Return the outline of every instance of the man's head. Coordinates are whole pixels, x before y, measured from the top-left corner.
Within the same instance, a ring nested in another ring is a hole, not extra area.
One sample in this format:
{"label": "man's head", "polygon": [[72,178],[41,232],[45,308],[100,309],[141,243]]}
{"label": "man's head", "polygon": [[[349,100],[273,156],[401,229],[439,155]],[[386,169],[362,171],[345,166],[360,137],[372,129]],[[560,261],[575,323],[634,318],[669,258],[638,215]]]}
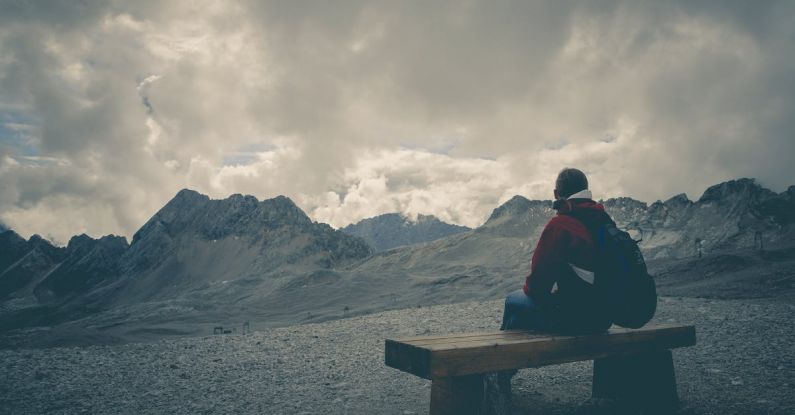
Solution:
{"label": "man's head", "polygon": [[583,190],[588,189],[588,180],[583,172],[574,168],[564,168],[557,176],[554,193],[555,199],[565,199],[578,192]]}

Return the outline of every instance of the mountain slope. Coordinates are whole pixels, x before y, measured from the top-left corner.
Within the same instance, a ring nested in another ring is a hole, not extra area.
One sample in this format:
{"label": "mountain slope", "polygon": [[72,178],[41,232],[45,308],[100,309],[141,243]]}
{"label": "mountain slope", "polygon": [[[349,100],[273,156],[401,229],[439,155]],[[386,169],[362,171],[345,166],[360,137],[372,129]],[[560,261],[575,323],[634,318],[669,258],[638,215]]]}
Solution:
{"label": "mountain slope", "polygon": [[84,234],[71,238],[67,246],[64,260],[51,271],[42,282],[37,285],[35,291],[36,296],[40,302],[45,303],[56,301],[62,301],[66,297],[78,296],[95,287],[120,276],[120,260],[128,245],[126,238],[118,236],[108,235],[97,240]]}

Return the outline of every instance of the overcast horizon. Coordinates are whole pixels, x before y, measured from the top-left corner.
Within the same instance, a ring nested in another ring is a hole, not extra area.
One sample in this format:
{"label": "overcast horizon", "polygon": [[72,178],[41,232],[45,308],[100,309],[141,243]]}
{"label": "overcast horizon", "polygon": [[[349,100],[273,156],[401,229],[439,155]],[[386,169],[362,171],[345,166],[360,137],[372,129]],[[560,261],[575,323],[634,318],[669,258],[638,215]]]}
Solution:
{"label": "overcast horizon", "polygon": [[[410,212],[406,213],[397,211],[392,211],[388,212],[384,212],[375,214],[372,216],[364,217],[348,223],[344,223],[333,228],[340,229],[349,225],[354,224],[364,219],[372,218],[382,214],[393,213],[398,213],[402,214],[410,221],[416,220],[416,215],[419,214],[424,215],[424,212]],[[698,192],[698,195],[692,195],[682,192],[675,194],[673,194],[666,198],[658,199],[653,201],[645,200],[637,200],[649,205],[655,202],[664,202],[680,194],[684,194],[690,201],[697,202],[704,192]],[[505,200],[500,202],[498,205],[494,205],[488,213],[480,222],[473,225],[472,226],[464,225],[474,229],[484,224],[493,210],[509,200]],[[68,239],[62,240],[58,240],[50,236],[38,234],[40,236],[57,245],[64,246],[68,243]],[[132,238],[132,234],[128,235],[108,233],[110,234],[92,235],[88,235],[96,239],[106,235],[125,236],[129,242]],[[622,195],[615,195],[608,197],[599,197],[599,195],[593,195],[594,199],[601,202],[611,198],[626,197]],[[212,197],[200,192],[199,193],[209,197],[212,200],[222,200],[232,196],[235,193],[224,196]],[[551,203],[553,198],[549,197],[539,197],[541,198],[529,199],[532,200],[548,201]],[[283,195],[274,195],[273,197],[257,198],[260,203],[264,200]],[[764,183],[760,183],[758,180],[751,178],[762,187],[767,188]],[[70,238],[81,234],[83,232],[69,235]],[[744,178],[736,178],[734,179],[727,179],[727,181],[740,179]],[[255,195],[241,194],[244,196],[253,196]],[[26,235],[27,239],[34,234]],[[142,223],[136,231],[145,224]],[[718,185],[721,183],[716,183],[713,185]],[[5,225],[2,221],[0,225]],[[788,189],[783,189],[782,191],[786,191]],[[195,189],[187,189],[191,191]],[[167,203],[171,198],[166,201]],[[789,186],[795,186],[794,184]],[[704,191],[707,191],[706,187]],[[775,193],[781,193],[780,191]],[[145,219],[149,221],[149,218]],[[12,230],[17,230],[12,228]],[[174,197],[176,197],[175,193]]]}
{"label": "overcast horizon", "polygon": [[383,213],[428,214],[447,222],[472,227],[480,225],[495,207],[517,194],[532,199],[550,199],[556,172],[569,165],[587,172],[596,199],[625,196],[652,203],[684,192],[694,201],[710,185],[744,176],[778,193],[795,183],[795,1],[557,2],[500,1],[376,2],[354,1],[316,2],[105,1],[35,2],[0,0],[0,220],[27,238],[35,232],[62,244],[75,234],[130,236],[183,187],[219,199],[235,193],[250,194],[261,200],[285,194],[314,220],[338,227]]}

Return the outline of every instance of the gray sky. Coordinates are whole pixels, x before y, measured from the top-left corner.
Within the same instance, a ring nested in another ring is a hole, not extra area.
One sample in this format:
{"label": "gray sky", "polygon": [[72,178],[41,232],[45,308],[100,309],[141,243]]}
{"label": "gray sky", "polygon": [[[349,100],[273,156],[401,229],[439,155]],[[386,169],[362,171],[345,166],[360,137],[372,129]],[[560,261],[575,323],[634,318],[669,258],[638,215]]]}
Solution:
{"label": "gray sky", "polygon": [[66,1],[32,2],[0,0],[0,220],[26,236],[36,232],[62,243],[76,233],[131,235],[181,188],[189,187],[218,199],[239,192],[261,198],[288,195],[312,217],[337,227],[381,213],[433,214],[449,222],[477,227],[496,206],[516,194],[548,200],[556,172],[568,165],[588,172],[596,198],[625,195],[649,202],[683,192],[696,199],[708,185],[736,177],[753,177],[777,192],[795,181],[795,2],[751,1],[590,1],[586,2],[344,1],[219,2],[215,1]]}

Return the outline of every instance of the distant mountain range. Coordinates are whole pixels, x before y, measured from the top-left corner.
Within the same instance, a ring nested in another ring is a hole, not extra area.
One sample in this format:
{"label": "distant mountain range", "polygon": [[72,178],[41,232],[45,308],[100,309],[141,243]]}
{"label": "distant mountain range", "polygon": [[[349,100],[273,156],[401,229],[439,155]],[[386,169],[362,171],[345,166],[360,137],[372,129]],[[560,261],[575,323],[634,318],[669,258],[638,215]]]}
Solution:
{"label": "distant mountain range", "polygon": [[609,199],[604,204],[617,223],[625,228],[636,230],[643,239],[640,245],[647,259],[682,258],[695,255],[699,248],[704,252],[754,246],[754,239],[759,238],[768,243],[775,243],[784,238],[791,238],[795,219],[795,186],[791,186],[785,191],[779,194],[762,187],[754,179],[737,179],[709,187],[697,201],[692,202],[682,193],[663,202],[658,201],[650,205],[627,198]]}
{"label": "distant mountain range", "polygon": [[[125,238],[111,235],[96,239],[83,235],[73,237],[66,247],[56,247],[35,234],[27,241],[11,230],[0,231],[0,345],[80,338],[104,341],[156,338],[165,334],[205,334],[210,326],[249,319],[268,326],[287,325],[391,308],[499,297],[521,285],[536,241],[547,220],[554,215],[551,201],[536,201],[516,196],[495,209],[484,225],[472,230],[444,223],[433,217],[421,216],[413,222],[395,213],[372,218],[339,230],[313,221],[289,199],[282,196],[262,201],[238,194],[217,201],[190,190],[182,190],[146,223],[128,244]],[[712,186],[694,203],[682,195],[648,205],[629,198],[607,199],[603,204],[619,225],[642,236],[641,246],[648,260],[693,256],[701,249],[703,253],[752,246],[760,235],[766,244],[792,239],[795,220],[795,185],[778,195],[750,179],[739,179]]]}
{"label": "distant mountain range", "polygon": [[472,230],[468,227],[448,224],[431,215],[419,215],[413,220],[399,213],[389,213],[365,219],[340,229],[342,232],[363,238],[377,253],[383,251],[398,247],[431,241],[462,232]]}
{"label": "distant mountain range", "polygon": [[211,310],[216,299],[226,307],[244,303],[254,286],[258,293],[267,293],[300,277],[310,276],[348,261],[365,258],[371,254],[371,248],[361,239],[333,229],[326,224],[313,222],[289,199],[282,196],[260,202],[252,196],[235,195],[223,200],[213,200],[192,190],[182,190],[138,231],[129,245],[124,237],[109,235],[96,240],[84,235],[73,237],[65,248],[55,247],[35,234],[27,241],[11,230],[0,233],[0,331],[55,324],[94,314],[98,311],[123,310],[121,320],[161,318],[164,310],[198,312]]}

